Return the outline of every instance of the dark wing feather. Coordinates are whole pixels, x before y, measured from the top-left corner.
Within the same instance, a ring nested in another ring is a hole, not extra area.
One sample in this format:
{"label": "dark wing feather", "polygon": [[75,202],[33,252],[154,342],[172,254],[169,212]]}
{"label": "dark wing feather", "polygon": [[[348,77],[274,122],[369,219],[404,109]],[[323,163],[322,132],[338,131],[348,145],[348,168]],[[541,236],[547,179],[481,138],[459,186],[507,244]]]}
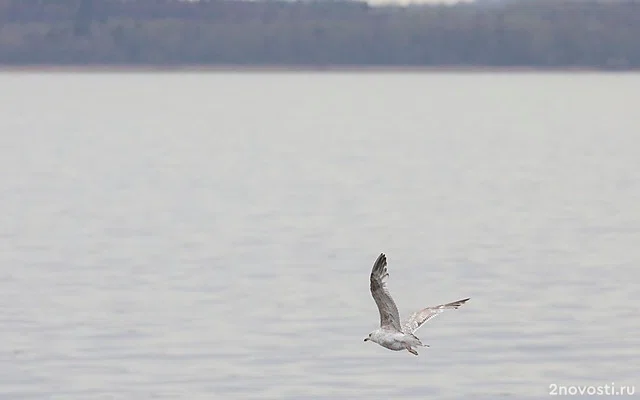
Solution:
{"label": "dark wing feather", "polygon": [[371,293],[377,305],[380,316],[380,326],[384,328],[390,328],[401,332],[399,313],[397,307],[388,290],[386,284],[386,279],[389,275],[387,269],[387,262],[385,254],[382,252],[374,263],[370,277],[370,287]]}

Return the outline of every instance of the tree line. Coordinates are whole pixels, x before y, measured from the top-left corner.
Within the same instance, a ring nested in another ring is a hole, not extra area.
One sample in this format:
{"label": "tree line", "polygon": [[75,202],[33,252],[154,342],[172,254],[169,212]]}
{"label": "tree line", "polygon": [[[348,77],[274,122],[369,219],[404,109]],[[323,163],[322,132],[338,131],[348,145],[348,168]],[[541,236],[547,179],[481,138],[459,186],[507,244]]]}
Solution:
{"label": "tree line", "polygon": [[372,6],[365,2],[342,0],[255,1],[235,0],[55,0],[0,0],[0,65],[157,65],[338,66],[517,67],[570,67],[631,69],[640,67],[640,2],[635,0],[617,1],[528,0],[452,5]]}

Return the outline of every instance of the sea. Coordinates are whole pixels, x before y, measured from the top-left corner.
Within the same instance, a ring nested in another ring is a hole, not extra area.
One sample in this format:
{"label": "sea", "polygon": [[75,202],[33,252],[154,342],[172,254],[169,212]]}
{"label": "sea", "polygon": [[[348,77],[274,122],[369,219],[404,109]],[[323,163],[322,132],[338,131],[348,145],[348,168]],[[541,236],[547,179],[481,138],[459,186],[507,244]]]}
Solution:
{"label": "sea", "polygon": [[[640,397],[640,74],[575,72],[317,71],[13,71],[0,74],[0,399],[129,400],[160,399],[460,399],[465,400]],[[379,326],[379,314],[369,291],[369,272],[381,252],[389,261],[388,287],[403,317],[420,308],[471,297],[461,309],[445,311],[416,332],[426,346],[417,355],[392,351],[362,339]]]}

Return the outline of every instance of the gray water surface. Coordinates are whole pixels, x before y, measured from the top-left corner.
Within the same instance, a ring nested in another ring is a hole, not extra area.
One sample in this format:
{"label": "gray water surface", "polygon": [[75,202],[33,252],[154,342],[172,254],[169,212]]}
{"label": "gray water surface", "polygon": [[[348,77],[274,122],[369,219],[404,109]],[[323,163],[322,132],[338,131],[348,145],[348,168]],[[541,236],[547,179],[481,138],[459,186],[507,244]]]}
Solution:
{"label": "gray water surface", "polygon": [[[551,385],[638,385],[640,356],[640,130],[640,75],[565,74],[32,74],[0,74],[0,374],[1,399],[446,399],[547,398]],[[403,316],[421,307],[471,297],[464,307],[438,316],[417,333],[426,344],[417,357],[362,341],[378,324],[377,310],[367,288],[371,265],[380,252],[388,254],[391,288]]]}

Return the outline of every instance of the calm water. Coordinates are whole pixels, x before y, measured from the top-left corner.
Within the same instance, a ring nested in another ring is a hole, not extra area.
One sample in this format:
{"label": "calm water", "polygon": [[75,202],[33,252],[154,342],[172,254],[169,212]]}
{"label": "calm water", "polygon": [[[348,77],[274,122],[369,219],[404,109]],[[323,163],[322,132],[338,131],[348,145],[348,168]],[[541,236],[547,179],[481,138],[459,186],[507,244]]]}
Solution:
{"label": "calm water", "polygon": [[[0,340],[0,399],[426,399],[547,398],[551,385],[635,385],[639,395],[640,323],[640,75],[342,74],[4,74],[0,75]],[[420,356],[390,351],[362,340],[378,323],[377,309],[368,291],[368,273],[379,252],[387,253],[391,275],[389,285],[403,315],[420,307],[470,296],[472,301],[429,322],[417,333],[431,348],[419,350]]]}

